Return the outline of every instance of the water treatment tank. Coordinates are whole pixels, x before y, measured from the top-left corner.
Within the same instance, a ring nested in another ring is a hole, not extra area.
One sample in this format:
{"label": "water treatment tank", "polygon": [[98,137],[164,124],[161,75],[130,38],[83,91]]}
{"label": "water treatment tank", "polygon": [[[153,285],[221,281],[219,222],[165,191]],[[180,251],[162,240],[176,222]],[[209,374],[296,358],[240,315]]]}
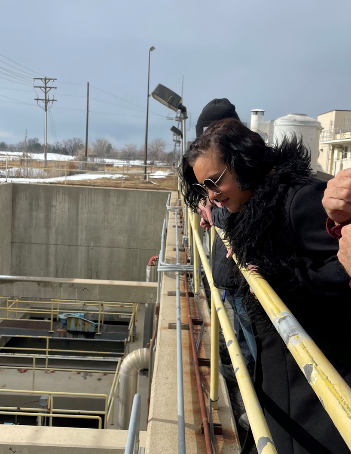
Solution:
{"label": "water treatment tank", "polygon": [[304,144],[311,152],[311,166],[314,173],[317,173],[317,166],[319,143],[319,138],[322,128],[321,123],[305,114],[295,113],[291,113],[274,121],[274,138],[280,143],[281,143],[285,135],[290,136],[294,134],[299,138],[302,136]]}

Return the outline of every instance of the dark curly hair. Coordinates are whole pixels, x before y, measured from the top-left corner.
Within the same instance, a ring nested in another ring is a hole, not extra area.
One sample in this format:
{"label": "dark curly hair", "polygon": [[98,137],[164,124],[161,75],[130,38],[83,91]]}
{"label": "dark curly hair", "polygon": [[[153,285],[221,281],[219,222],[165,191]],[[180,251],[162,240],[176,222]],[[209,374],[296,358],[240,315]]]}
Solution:
{"label": "dark curly hair", "polygon": [[[205,131],[202,135],[195,140],[190,146],[189,150],[185,153],[182,159],[178,170],[180,175],[181,189],[186,204],[194,211],[196,211],[198,204],[203,197],[192,185],[197,182],[193,169],[195,161],[202,155],[210,150],[216,150],[223,163],[234,170],[237,176],[237,183],[241,190],[249,189],[253,190],[264,181],[268,174],[279,162],[279,149],[293,143],[296,145],[298,141],[295,136],[286,140],[279,146],[267,146],[264,141],[258,133],[252,131],[239,121],[232,118],[213,122]],[[308,155],[308,150],[305,149],[304,155]],[[301,140],[298,146],[303,147]]]}

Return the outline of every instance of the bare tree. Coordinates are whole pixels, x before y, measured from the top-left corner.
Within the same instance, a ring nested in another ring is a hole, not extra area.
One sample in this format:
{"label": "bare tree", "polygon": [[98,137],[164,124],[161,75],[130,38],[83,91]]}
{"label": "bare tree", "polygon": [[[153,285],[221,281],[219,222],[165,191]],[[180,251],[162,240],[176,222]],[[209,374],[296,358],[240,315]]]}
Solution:
{"label": "bare tree", "polygon": [[162,139],[158,138],[157,138],[150,142],[148,146],[148,158],[153,161],[160,160],[164,154],[167,143]]}
{"label": "bare tree", "polygon": [[104,158],[108,154],[110,154],[110,149],[111,151],[112,145],[105,139],[101,138],[97,138],[95,142],[91,145],[93,145],[93,155],[99,157]]}
{"label": "bare tree", "polygon": [[64,145],[68,152],[72,157],[76,155],[79,149],[84,147],[82,139],[78,138],[72,138],[74,139],[70,139],[63,141]]}
{"label": "bare tree", "polygon": [[136,158],[138,154],[138,147],[134,144],[125,144],[121,151],[121,158],[123,158],[129,160],[136,159]]}

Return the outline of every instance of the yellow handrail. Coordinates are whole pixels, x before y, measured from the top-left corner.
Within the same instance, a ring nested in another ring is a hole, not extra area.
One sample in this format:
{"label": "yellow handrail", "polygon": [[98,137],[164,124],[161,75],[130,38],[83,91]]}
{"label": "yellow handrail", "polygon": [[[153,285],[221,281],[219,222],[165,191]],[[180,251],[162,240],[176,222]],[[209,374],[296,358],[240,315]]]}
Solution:
{"label": "yellow handrail", "polygon": [[[245,268],[239,267],[242,273],[275,327],[283,339],[298,365],[325,408],[347,445],[351,450],[351,389],[327,359],[314,342],[307,334],[287,307],[272,288],[260,275]],[[225,240],[223,231],[217,228],[218,232],[225,244],[229,246]],[[232,259],[237,263],[235,254]]]}
{"label": "yellow handrail", "polygon": [[[265,419],[247,369],[232,326],[230,322],[224,305],[220,297],[218,290],[214,285],[211,270],[198,231],[194,227],[197,221],[193,221],[195,216],[189,209],[188,213],[193,231],[194,245],[197,249],[208,281],[216,310],[223,332],[228,350],[234,369],[241,394],[243,400],[250,424],[256,445],[262,454],[277,454],[268,426]],[[215,338],[210,340],[215,343]]]}

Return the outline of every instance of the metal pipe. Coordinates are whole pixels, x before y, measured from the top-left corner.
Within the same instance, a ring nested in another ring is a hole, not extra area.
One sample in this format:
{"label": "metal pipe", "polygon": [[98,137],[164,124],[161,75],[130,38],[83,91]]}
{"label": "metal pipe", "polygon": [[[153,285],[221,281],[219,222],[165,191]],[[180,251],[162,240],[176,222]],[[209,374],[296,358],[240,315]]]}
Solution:
{"label": "metal pipe", "polygon": [[[193,228],[194,242],[196,243],[204,269],[211,291],[218,316],[223,332],[228,350],[234,369],[241,394],[243,400],[250,424],[256,445],[257,446],[260,440],[266,440],[264,454],[277,454],[270,432],[261,407],[255,391],[232,326],[224,305],[220,297],[218,290],[214,285],[211,271],[198,231]],[[192,218],[191,223],[193,227],[195,223]]]}
{"label": "metal pipe", "polygon": [[156,303],[155,314],[155,327],[152,339],[151,338],[150,349],[149,369],[148,380],[148,391],[147,404],[147,408],[146,427],[148,424],[148,419],[150,403],[151,393],[151,387],[153,375],[153,351],[156,339],[158,327],[159,315],[159,311],[160,307],[159,303]]}
{"label": "metal pipe", "polygon": [[[181,318],[180,289],[180,281],[179,271],[176,272],[176,326],[177,348],[177,398],[178,420],[178,453],[186,453],[185,436],[185,427],[184,404],[183,374],[182,351],[182,341]],[[176,258],[177,266],[179,263],[179,251],[178,228],[177,211],[175,211],[176,239]]]}
{"label": "metal pipe", "polygon": [[198,233],[198,216],[193,213],[191,213],[191,221],[193,233],[193,271],[194,291],[195,295],[199,294],[199,280],[200,282],[199,275],[199,254],[197,246],[196,248],[196,244],[195,233],[199,234]]}
{"label": "metal pipe", "polygon": [[139,428],[140,414],[141,398],[140,394],[135,394],[133,400],[131,415],[130,420],[126,445],[124,453],[127,454],[131,454],[138,453],[140,448],[135,445],[139,445]]}
{"label": "metal pipe", "polygon": [[151,299],[149,302],[145,303],[145,308],[144,329],[143,342],[143,346],[145,349],[150,342],[153,334],[153,328],[155,309],[155,304]]}
{"label": "metal pipe", "polygon": [[211,440],[209,426],[204,398],[200,374],[199,365],[195,343],[193,327],[190,304],[188,289],[187,277],[185,276],[184,282],[186,295],[189,326],[190,337],[194,364],[196,380],[199,398],[201,412],[202,422],[204,430],[205,439],[206,447],[206,452],[209,454],[213,453],[211,444]]}
{"label": "metal pipe", "polygon": [[[327,359],[303,328],[298,321],[272,288],[258,273],[254,273],[247,269],[239,267],[242,273],[289,350],[314,391],[322,402],[325,409],[348,446],[351,450],[351,389]],[[218,229],[220,236],[224,241],[224,233]],[[232,258],[236,261],[234,253]]]}
{"label": "metal pipe", "polygon": [[[211,364],[210,387],[210,396],[212,403],[213,409],[218,410],[218,400],[219,396],[218,392],[219,382],[219,322],[217,314],[214,299],[211,291]],[[214,238],[216,234],[215,228],[213,226],[211,229],[211,239],[210,243],[211,257],[212,255],[212,249]]]}
{"label": "metal pipe", "polygon": [[138,375],[140,370],[148,368],[150,351],[149,349],[144,348],[142,349],[136,350],[128,354],[124,359],[120,368],[120,376],[119,391],[118,406],[117,429],[122,430],[126,430],[128,427],[132,406],[133,398],[137,391],[138,383]]}

